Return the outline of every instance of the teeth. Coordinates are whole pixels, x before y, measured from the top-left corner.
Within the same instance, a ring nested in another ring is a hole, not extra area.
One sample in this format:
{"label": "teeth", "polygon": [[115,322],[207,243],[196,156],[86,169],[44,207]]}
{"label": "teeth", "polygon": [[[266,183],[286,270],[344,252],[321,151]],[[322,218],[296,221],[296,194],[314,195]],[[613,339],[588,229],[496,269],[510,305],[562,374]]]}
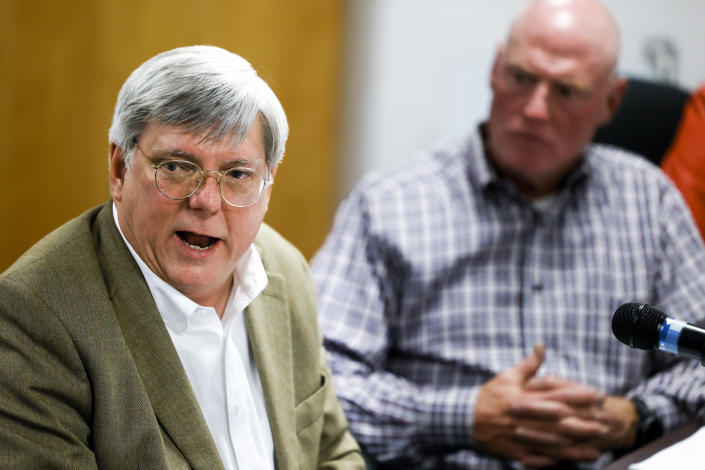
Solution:
{"label": "teeth", "polygon": [[210,249],[215,245],[213,244],[212,244],[206,247],[202,247],[195,245],[190,244],[187,242],[183,240],[182,240],[184,244],[185,244],[189,247],[196,250],[203,251]]}

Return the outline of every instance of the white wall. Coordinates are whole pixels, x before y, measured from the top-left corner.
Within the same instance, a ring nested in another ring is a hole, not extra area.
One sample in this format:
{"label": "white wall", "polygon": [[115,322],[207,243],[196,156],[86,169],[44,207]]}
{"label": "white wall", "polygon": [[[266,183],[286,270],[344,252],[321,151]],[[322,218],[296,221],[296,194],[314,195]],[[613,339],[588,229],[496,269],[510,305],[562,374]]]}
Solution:
{"label": "white wall", "polygon": [[[346,50],[340,182],[338,198],[346,196],[359,178],[369,171],[399,165],[416,150],[431,145],[436,141],[461,135],[486,116],[489,105],[489,71],[497,44],[503,40],[511,20],[525,4],[523,0],[348,0],[348,33]],[[652,39],[666,38],[676,46],[679,59],[675,82],[690,90],[705,80],[705,62],[701,46],[705,43],[705,30],[700,26],[705,18],[705,2],[686,0],[604,0],[605,5],[612,11],[622,31],[622,55],[619,69],[625,74],[658,79],[644,54],[645,44]]]}

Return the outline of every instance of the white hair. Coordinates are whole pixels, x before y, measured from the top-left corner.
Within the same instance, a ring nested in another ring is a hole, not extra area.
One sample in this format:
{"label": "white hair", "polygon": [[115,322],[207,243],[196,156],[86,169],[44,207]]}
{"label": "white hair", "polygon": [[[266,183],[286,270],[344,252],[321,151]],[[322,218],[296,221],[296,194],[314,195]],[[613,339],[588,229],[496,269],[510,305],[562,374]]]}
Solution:
{"label": "white hair", "polygon": [[248,61],[238,55],[221,48],[210,46],[191,46],[173,49],[156,55],[139,66],[126,80],[119,93],[109,133],[110,141],[122,149],[126,165],[130,168],[137,139],[148,124],[155,121],[166,126],[181,126],[197,135],[204,135],[204,140],[216,142],[230,137],[234,146],[241,143],[247,135],[256,118],[261,118],[266,162],[270,168],[276,167],[283,156],[288,133],[288,123],[282,106],[270,87],[259,77]]}

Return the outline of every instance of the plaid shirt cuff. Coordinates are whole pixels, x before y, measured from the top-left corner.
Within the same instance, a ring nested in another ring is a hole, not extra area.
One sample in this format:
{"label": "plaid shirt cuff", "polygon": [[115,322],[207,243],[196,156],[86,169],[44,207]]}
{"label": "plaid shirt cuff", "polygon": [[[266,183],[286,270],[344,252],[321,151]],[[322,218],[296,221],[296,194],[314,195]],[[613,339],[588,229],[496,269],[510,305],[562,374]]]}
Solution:
{"label": "plaid shirt cuff", "polygon": [[429,404],[431,408],[430,422],[426,434],[422,438],[428,445],[435,445],[469,447],[472,442],[472,421],[479,391],[477,386],[472,388],[452,388],[440,390],[434,394],[434,402]]}

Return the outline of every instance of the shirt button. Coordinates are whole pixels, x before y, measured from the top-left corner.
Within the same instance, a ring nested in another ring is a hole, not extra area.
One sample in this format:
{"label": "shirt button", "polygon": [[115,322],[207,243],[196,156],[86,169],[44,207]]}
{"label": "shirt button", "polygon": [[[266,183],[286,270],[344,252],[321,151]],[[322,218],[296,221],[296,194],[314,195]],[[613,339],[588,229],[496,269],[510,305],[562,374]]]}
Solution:
{"label": "shirt button", "polygon": [[234,416],[238,416],[239,414],[240,408],[237,404],[233,404],[232,407],[232,412]]}
{"label": "shirt button", "polygon": [[539,282],[533,283],[531,287],[534,292],[538,292],[542,291],[543,287],[543,284]]}

